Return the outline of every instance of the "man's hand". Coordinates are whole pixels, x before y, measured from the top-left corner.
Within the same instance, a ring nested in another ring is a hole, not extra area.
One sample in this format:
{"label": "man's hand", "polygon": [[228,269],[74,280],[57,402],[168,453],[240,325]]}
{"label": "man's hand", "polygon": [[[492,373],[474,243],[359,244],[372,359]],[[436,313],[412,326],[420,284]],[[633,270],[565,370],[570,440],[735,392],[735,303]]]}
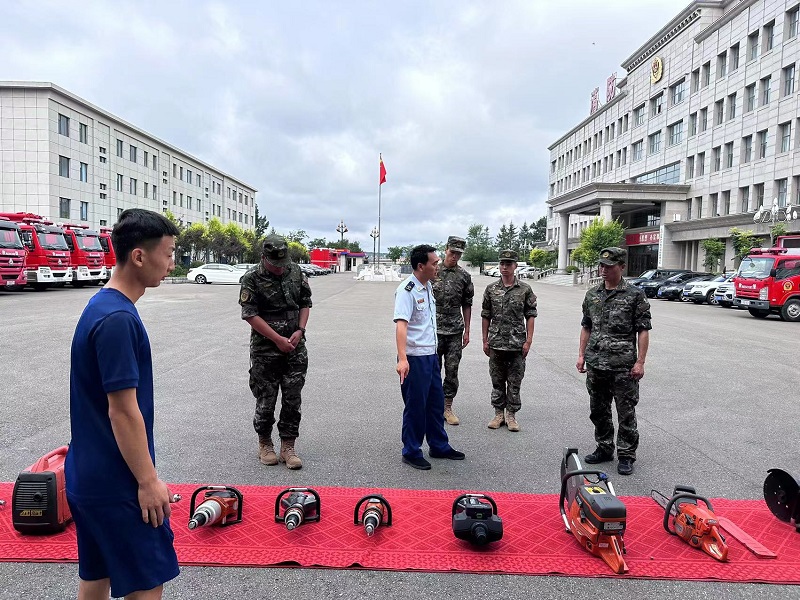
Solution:
{"label": "man's hand", "polygon": [[410,368],[409,364],[407,359],[399,359],[396,366],[396,371],[400,377],[400,384],[402,385],[409,372]]}
{"label": "man's hand", "polygon": [[285,353],[289,353],[295,350],[295,345],[292,344],[291,339],[283,337],[280,337],[276,343],[276,345],[281,352]]}
{"label": "man's hand", "polygon": [[577,370],[581,373],[585,373],[586,372],[585,363],[585,359],[583,356],[579,356],[576,365]]}
{"label": "man's hand", "polygon": [[140,484],[138,490],[138,499],[142,513],[142,518],[145,523],[151,524],[154,528],[162,525],[165,518],[169,517],[171,513],[170,501],[171,497],[168,489],[165,483],[159,479],[154,479],[146,483]]}
{"label": "man's hand", "polygon": [[296,348],[300,341],[301,341],[303,333],[299,330],[296,330],[291,336],[289,339],[289,343],[294,347],[292,348]]}
{"label": "man's hand", "polygon": [[531,347],[531,342],[527,341],[523,343],[522,349],[522,353],[524,358],[527,357]]}
{"label": "man's hand", "polygon": [[637,361],[634,365],[630,372],[631,378],[637,381],[641,380],[644,375],[644,364]]}
{"label": "man's hand", "polygon": [[488,340],[484,340],[486,341],[483,341],[483,349],[484,353],[486,356],[490,356],[490,351],[489,344]]}
{"label": "man's hand", "polygon": [[463,336],[462,345],[462,349],[466,347],[469,343],[470,339],[470,335],[468,330],[465,330]]}

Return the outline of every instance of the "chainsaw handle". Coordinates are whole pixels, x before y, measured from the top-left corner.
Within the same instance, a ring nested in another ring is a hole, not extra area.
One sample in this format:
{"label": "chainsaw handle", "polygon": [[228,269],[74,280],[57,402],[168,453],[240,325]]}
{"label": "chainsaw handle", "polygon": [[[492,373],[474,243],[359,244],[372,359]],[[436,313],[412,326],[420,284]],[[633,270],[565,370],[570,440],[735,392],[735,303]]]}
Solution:
{"label": "chainsaw handle", "polygon": [[678,535],[669,527],[669,519],[671,514],[671,510],[678,500],[683,499],[701,500],[705,503],[709,511],[713,513],[714,510],[709,500],[702,496],[690,493],[677,493],[668,502],[665,508],[665,514],[663,522],[664,529],[669,533],[673,535]]}
{"label": "chainsaw handle", "polygon": [[496,502],[488,495],[482,494],[467,493],[459,496],[454,500],[452,507],[452,511],[451,516],[455,516],[457,510],[457,506],[459,502],[463,499],[472,497],[473,498],[479,498],[484,499],[488,501],[492,507],[494,516],[498,514],[498,510]]}
{"label": "chainsaw handle", "polygon": [[564,509],[564,503],[566,495],[566,489],[567,483],[572,477],[584,475],[595,475],[607,477],[605,471],[595,470],[580,469],[577,470],[566,472],[562,478],[559,502],[559,509],[562,516],[566,519],[566,513]]}
{"label": "chainsaw handle", "polygon": [[386,516],[385,520],[382,524],[389,526],[392,526],[392,510],[387,500],[381,494],[370,494],[360,499],[357,503],[354,510],[354,525],[360,525],[361,521],[359,511],[362,505],[369,500],[373,498],[379,500],[386,510]]}

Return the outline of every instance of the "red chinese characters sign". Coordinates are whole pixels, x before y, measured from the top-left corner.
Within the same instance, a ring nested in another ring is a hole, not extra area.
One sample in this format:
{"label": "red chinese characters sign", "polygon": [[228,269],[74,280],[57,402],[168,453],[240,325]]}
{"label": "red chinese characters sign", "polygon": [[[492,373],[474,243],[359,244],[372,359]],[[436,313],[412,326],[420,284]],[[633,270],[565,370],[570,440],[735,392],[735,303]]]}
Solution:
{"label": "red chinese characters sign", "polygon": [[626,235],[626,245],[631,246],[642,245],[659,244],[660,240],[660,235],[659,231],[653,231],[649,232],[643,232]]}

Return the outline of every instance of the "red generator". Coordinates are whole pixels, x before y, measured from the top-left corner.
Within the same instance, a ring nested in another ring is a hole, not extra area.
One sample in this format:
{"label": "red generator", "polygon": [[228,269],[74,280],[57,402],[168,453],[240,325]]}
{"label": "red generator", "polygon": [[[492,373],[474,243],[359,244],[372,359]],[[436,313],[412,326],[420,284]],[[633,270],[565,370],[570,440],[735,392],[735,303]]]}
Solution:
{"label": "red generator", "polygon": [[62,532],[72,519],[66,496],[64,465],[68,449],[67,445],[54,450],[41,458],[34,464],[20,473],[14,485],[12,499],[12,520],[14,529],[23,534],[36,535]]}

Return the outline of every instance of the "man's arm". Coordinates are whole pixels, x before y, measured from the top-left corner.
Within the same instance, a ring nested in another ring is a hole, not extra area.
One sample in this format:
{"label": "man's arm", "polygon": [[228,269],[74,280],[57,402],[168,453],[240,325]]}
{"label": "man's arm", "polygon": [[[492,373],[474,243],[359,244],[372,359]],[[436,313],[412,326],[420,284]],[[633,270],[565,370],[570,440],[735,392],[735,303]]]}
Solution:
{"label": "man's arm", "polygon": [[297,345],[298,345],[303,336],[303,331],[300,329],[305,330],[310,314],[310,308],[303,307],[299,310],[299,314],[298,329],[293,333],[289,339],[289,341],[295,349]]}
{"label": "man's arm", "polygon": [[289,338],[284,337],[279,334],[265,321],[258,315],[244,318],[252,328],[258,333],[274,342],[280,351],[286,353],[291,352],[295,347],[291,342]]}
{"label": "man's arm", "polygon": [[526,340],[523,345],[523,357],[527,357],[531,347],[534,333],[534,327],[535,317],[531,316],[526,319]]}
{"label": "man's arm", "polygon": [[396,319],[396,334],[397,360],[396,370],[400,377],[401,386],[409,371],[409,365],[406,352],[407,336],[408,322],[401,319]]}
{"label": "man's arm", "polygon": [[488,356],[490,355],[488,336],[489,331],[490,319],[486,317],[482,317],[482,344],[484,353]]}
{"label": "man's arm", "polygon": [[581,373],[586,373],[585,362],[585,353],[591,331],[588,327],[582,326],[580,334],[579,347],[579,353],[576,365],[577,370]]}
{"label": "man's arm", "polygon": [[470,339],[470,326],[472,307],[470,306],[462,306],[462,313],[464,321],[464,330],[462,344],[462,349],[466,347],[469,343]]}
{"label": "man's arm", "polygon": [[631,377],[637,381],[643,378],[644,374],[644,366],[649,345],[649,330],[643,330],[645,329],[639,331],[637,338],[638,346],[638,355],[637,360],[630,372]]}
{"label": "man's arm", "polygon": [[125,461],[138,483],[138,499],[142,513],[143,521],[157,527],[163,524],[164,519],[170,516],[170,496],[166,484],[159,479],[149,451],[145,425],[137,400],[136,388],[129,388],[107,394],[109,403],[109,417],[116,442]]}

